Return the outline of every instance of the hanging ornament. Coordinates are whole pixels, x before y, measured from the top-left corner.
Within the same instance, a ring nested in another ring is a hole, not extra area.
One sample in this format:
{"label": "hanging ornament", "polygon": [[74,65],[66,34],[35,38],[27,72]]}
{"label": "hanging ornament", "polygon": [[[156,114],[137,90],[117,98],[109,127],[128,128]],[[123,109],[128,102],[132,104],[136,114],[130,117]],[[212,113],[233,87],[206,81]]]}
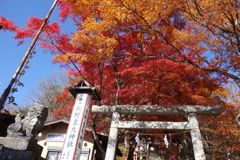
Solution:
{"label": "hanging ornament", "polygon": [[164,143],[166,146],[167,149],[169,144],[168,142],[167,135],[165,133],[164,139]]}
{"label": "hanging ornament", "polygon": [[135,140],[137,143],[138,145],[140,142],[139,133],[138,133],[135,138]]}

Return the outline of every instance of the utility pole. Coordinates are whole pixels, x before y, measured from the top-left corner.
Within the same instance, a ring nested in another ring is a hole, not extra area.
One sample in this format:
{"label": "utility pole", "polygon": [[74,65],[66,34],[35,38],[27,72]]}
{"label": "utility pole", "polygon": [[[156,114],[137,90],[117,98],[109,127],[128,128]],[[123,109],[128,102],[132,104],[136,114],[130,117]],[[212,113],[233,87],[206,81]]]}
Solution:
{"label": "utility pole", "polygon": [[28,57],[31,52],[36,44],[37,41],[44,27],[47,23],[50,16],[54,9],[57,4],[58,0],[55,0],[55,1],[49,11],[47,15],[39,29],[34,38],[28,49],[23,58],[20,64],[15,73],[8,86],[4,91],[2,94],[1,98],[0,99],[0,112],[4,107],[4,103],[5,105],[6,100],[9,95],[13,85],[17,80],[17,78],[20,72],[25,64]]}

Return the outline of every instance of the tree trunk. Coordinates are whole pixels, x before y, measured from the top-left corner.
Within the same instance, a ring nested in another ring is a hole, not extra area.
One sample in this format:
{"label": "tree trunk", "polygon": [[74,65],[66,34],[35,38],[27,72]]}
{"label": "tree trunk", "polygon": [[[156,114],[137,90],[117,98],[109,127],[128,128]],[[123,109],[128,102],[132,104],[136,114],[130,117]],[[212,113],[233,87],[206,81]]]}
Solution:
{"label": "tree trunk", "polygon": [[94,139],[94,140],[99,148],[101,153],[102,153],[103,157],[105,157],[106,153],[106,152],[101,143],[100,142],[99,138],[96,132],[95,127],[96,126],[95,123],[95,119],[96,115],[93,115],[92,127],[92,131]]}
{"label": "tree trunk", "polygon": [[129,145],[129,151],[127,160],[133,160],[134,154],[134,150],[137,144],[135,140],[135,135],[132,135],[130,139],[129,140],[130,142],[129,143],[130,147]]}

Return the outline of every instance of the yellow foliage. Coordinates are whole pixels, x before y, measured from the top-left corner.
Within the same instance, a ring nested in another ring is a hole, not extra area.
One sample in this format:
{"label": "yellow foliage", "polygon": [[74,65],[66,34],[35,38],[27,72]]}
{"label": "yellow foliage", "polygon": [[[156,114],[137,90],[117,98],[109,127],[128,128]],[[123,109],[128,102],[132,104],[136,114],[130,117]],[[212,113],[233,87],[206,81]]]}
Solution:
{"label": "yellow foliage", "polygon": [[[149,28],[146,23],[150,26],[160,19],[168,19],[170,14],[175,10],[176,5],[181,7],[181,1],[176,0],[164,1],[160,1],[152,0],[148,1],[144,0],[128,0],[124,1],[120,0],[85,0],[81,1],[65,0],[70,4],[73,9],[75,14],[83,15],[86,18],[81,25],[83,29],[78,31],[72,38],[71,41],[75,44],[73,46],[90,53],[84,53],[84,55],[81,55],[81,61],[90,60],[98,61],[102,60],[106,58],[111,58],[114,48],[118,44],[114,36],[111,37],[104,35],[104,32],[111,32],[113,26],[115,26],[120,23],[124,23],[128,24],[130,21],[134,21],[140,25],[144,28],[148,29]],[[58,60],[66,61],[66,55],[59,55],[61,56],[54,58]],[[173,28],[163,27],[161,30],[165,32],[172,32]],[[91,55],[94,53],[98,53],[93,56]],[[62,58],[59,57],[63,56]]]}
{"label": "yellow foliage", "polygon": [[222,88],[219,88],[212,92],[213,95],[220,95],[222,97],[226,98],[228,95],[228,91]]}
{"label": "yellow foliage", "polygon": [[70,57],[74,59],[79,57],[79,55],[78,54],[70,53],[67,53],[63,54],[58,54],[54,56],[53,61],[54,62],[70,63],[69,62],[69,57]]}
{"label": "yellow foliage", "polygon": [[[203,67],[206,69],[216,69],[228,60],[234,69],[239,69],[239,55],[236,56],[238,46],[234,46],[236,43],[235,38],[238,34],[240,28],[238,15],[240,15],[239,5],[236,0],[231,1],[227,0],[218,1],[208,0],[130,0],[83,0],[79,1],[73,0],[64,0],[72,7],[74,15],[80,15],[84,17],[84,21],[81,23],[82,29],[75,33],[71,40],[74,47],[84,52],[85,53],[79,53],[81,58],[77,60],[80,64],[83,61],[94,61],[98,62],[107,59],[111,60],[115,48],[118,44],[117,40],[119,32],[123,30],[134,29],[135,26],[141,26],[141,32],[151,39],[157,38],[173,46],[174,53],[176,50],[180,56],[186,56],[199,66],[203,66],[205,63],[206,58],[202,56],[208,50],[215,54],[215,56],[209,64]],[[186,20],[187,27],[183,29],[179,29],[173,26],[171,21],[167,22],[171,25],[162,25],[159,27],[155,24],[162,21],[171,19],[171,15],[176,11]],[[62,54],[54,58],[57,61],[67,62],[67,54]],[[223,54],[223,49],[225,51],[233,53],[232,55]],[[224,42],[224,37],[218,36],[222,34],[227,37]],[[197,73],[197,70],[188,70]],[[234,33],[237,33],[235,37]]]}

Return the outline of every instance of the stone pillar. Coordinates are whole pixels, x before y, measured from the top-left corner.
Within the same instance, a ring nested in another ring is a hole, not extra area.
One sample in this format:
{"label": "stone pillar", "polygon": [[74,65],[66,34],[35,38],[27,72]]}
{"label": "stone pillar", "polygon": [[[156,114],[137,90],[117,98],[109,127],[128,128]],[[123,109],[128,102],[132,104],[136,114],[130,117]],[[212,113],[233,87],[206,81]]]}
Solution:
{"label": "stone pillar", "polygon": [[80,159],[82,144],[87,121],[88,117],[89,110],[91,101],[91,99],[89,95],[85,93],[78,93],[76,97],[75,104],[72,111],[71,118],[69,123],[67,132],[63,147],[61,156],[61,160],[78,160]]}
{"label": "stone pillar", "polygon": [[118,127],[120,115],[118,112],[114,112],[112,116],[112,119],[110,131],[108,141],[107,149],[106,153],[105,160],[114,160],[115,158],[116,149],[117,145],[118,129]]}
{"label": "stone pillar", "polygon": [[191,127],[192,128],[190,132],[191,137],[192,141],[194,154],[195,160],[206,160],[205,153],[204,154],[204,149],[202,141],[202,139],[200,131],[199,126],[196,115],[195,113],[190,113],[188,117],[189,124]]}

